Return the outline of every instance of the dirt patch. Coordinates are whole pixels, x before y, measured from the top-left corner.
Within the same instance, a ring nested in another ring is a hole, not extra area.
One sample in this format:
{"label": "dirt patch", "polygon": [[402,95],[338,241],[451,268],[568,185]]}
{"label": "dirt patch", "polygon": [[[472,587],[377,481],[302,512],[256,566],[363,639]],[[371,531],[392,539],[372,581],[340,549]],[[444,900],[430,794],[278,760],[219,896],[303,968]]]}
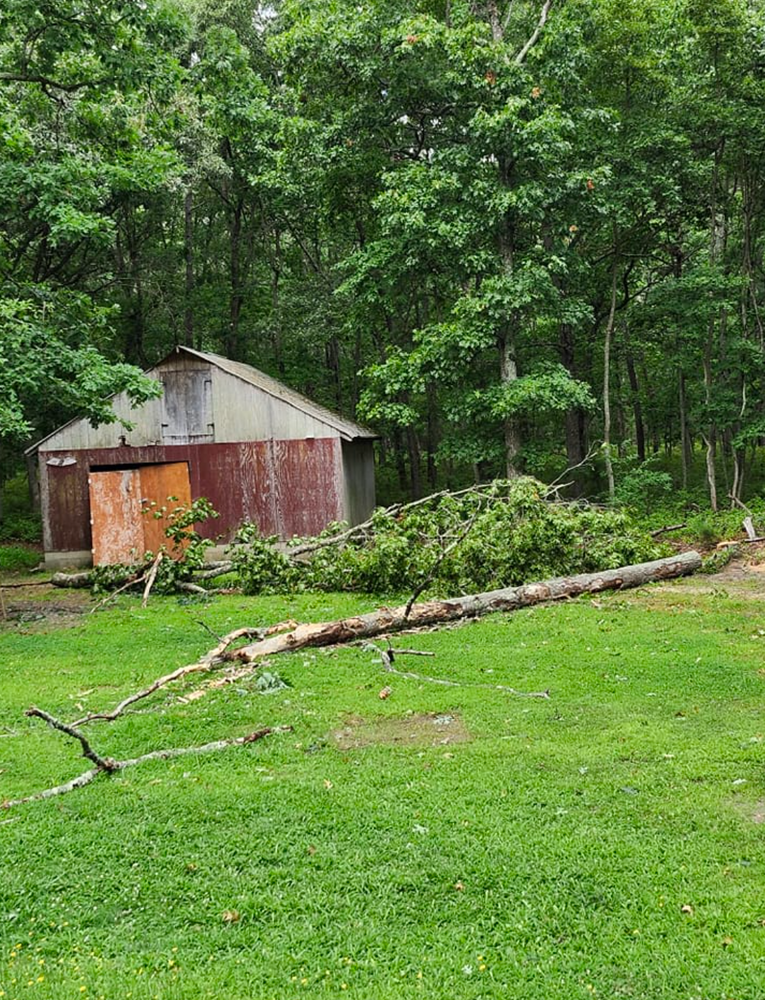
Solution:
{"label": "dirt patch", "polygon": [[765,798],[753,803],[748,801],[734,800],[731,803],[734,809],[744,818],[756,824],[765,824]]}
{"label": "dirt patch", "polygon": [[30,587],[13,589],[3,588],[0,594],[0,629],[21,627],[25,630],[70,627],[81,622],[82,615],[93,606],[88,592],[56,592],[52,601],[52,589]]}
{"label": "dirt patch", "polygon": [[765,823],[765,799],[756,803],[750,815],[752,822],[759,824]]}
{"label": "dirt patch", "polygon": [[332,738],[338,749],[349,750],[375,745],[410,746],[443,746],[471,741],[472,737],[459,714],[413,714],[397,718],[381,718],[366,720],[356,716],[347,717],[343,728],[332,733]]}
{"label": "dirt patch", "polygon": [[631,600],[638,600],[641,606],[662,608],[666,608],[669,600],[681,606],[685,595],[716,597],[728,597],[755,602],[765,601],[765,564],[735,560],[717,573],[708,575],[698,574],[674,581],[651,586],[626,597]]}

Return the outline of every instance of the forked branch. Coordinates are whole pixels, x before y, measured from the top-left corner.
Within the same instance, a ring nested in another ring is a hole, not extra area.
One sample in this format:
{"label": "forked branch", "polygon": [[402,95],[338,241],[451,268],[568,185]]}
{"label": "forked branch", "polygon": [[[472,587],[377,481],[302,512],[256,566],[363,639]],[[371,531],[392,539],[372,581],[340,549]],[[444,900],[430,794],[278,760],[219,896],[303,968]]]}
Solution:
{"label": "forked branch", "polygon": [[[154,760],[163,760],[193,754],[205,753],[222,750],[230,747],[246,745],[260,740],[268,736],[293,731],[293,726],[265,727],[241,737],[220,740],[197,746],[165,749],[153,751],[136,757],[119,761],[113,760],[108,768],[97,766],[81,774],[68,782],[17,799],[0,801],[0,808],[5,809],[65,794],[89,784],[105,771],[109,773]],[[70,728],[54,719],[52,725],[64,732],[68,732]],[[38,711],[36,713],[47,721],[52,718]]]}

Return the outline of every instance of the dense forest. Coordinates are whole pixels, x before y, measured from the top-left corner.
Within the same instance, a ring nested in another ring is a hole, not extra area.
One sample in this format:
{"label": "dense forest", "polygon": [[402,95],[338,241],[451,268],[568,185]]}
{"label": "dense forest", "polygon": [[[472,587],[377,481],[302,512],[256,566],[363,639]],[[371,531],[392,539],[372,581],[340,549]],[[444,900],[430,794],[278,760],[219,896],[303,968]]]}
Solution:
{"label": "dense forest", "polygon": [[744,0],[270,0],[5,0],[0,11],[0,462],[6,478],[23,468],[23,448],[74,413],[109,420],[108,394],[126,389],[139,402],[155,389],[140,373],[180,343],[248,362],[380,432],[381,499],[518,472],[544,476],[591,459],[585,488],[613,498],[625,481],[644,490],[670,455],[677,490],[701,486],[713,509],[746,496],[765,434],[765,159],[765,3]]}

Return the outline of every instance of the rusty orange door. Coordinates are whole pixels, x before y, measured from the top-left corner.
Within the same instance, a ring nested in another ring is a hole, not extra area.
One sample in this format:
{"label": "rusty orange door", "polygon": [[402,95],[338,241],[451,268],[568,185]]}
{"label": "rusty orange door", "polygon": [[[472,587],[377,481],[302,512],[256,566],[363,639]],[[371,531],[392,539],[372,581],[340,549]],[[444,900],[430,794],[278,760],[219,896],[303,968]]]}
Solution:
{"label": "rusty orange door", "polygon": [[142,557],[144,550],[139,469],[92,473],[89,477],[93,565],[139,562]]}
{"label": "rusty orange door", "polygon": [[[188,466],[186,463],[169,463],[160,465],[142,467],[140,471],[141,500],[144,507],[149,507],[152,503],[156,504],[155,511],[165,507],[168,514],[180,505],[189,506],[191,502],[191,495]],[[144,550],[156,553],[162,545],[167,545],[168,551],[172,551],[172,543],[165,534],[165,529],[169,523],[166,517],[156,518],[150,513],[143,514]]]}
{"label": "rusty orange door", "polygon": [[157,508],[166,507],[169,512],[178,504],[188,505],[191,501],[188,467],[186,463],[169,463],[132,469],[91,473],[89,477],[93,565],[140,562],[147,551],[157,552],[161,545],[170,544],[164,533],[167,522],[166,518],[158,519],[142,512],[154,502]]}

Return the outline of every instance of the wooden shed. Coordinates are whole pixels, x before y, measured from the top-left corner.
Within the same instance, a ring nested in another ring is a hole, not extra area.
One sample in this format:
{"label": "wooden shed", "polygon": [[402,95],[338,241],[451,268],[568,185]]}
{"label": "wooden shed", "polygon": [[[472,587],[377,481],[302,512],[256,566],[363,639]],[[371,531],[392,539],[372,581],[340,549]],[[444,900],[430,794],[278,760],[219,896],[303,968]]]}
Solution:
{"label": "wooden shed", "polygon": [[162,542],[157,523],[140,512],[147,502],[166,503],[167,497],[208,498],[221,517],[200,526],[201,533],[224,545],[243,521],[257,522],[263,534],[285,538],[317,534],[331,521],[363,521],[375,506],[373,432],[324,408],[254,368],[216,355],[179,347],[146,374],[163,382],[163,395],[135,409],[123,393],[113,399],[114,412],[133,427],[128,432],[120,422],[94,428],[86,418],[72,420],[29,449],[38,453],[46,566],[54,567],[134,561]]}

